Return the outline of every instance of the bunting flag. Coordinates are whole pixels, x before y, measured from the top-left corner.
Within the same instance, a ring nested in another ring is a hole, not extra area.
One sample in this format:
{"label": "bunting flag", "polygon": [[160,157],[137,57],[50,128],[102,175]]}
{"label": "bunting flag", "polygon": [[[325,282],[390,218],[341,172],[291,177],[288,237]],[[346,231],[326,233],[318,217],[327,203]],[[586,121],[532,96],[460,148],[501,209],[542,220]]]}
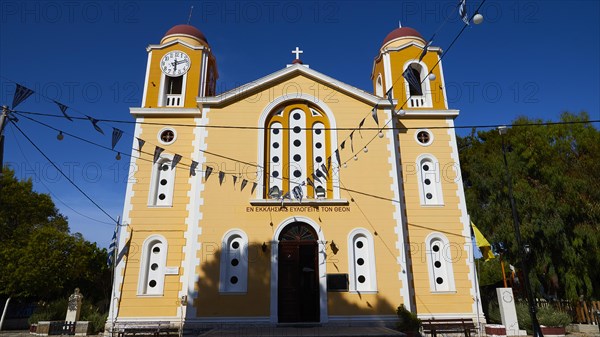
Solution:
{"label": "bunting flag", "polygon": [[112,147],[113,151],[120,138],[122,137],[123,131],[119,129],[113,127],[112,138]]}
{"label": "bunting flag", "polygon": [[338,149],[335,150],[335,154],[337,161],[337,162],[338,168],[341,163],[341,159],[340,156],[339,151]]}
{"label": "bunting flag", "polygon": [[283,208],[283,206],[284,200],[287,199],[291,201],[292,201],[292,199],[290,193],[291,192],[286,192],[281,199],[281,204]]}
{"label": "bunting flag", "polygon": [[235,186],[237,182],[238,177],[237,176],[233,176],[233,185],[235,190]]}
{"label": "bunting flag", "polygon": [[302,202],[303,194],[302,188],[299,186],[295,186],[292,191],[293,194],[295,199],[300,200],[298,201]]}
{"label": "bunting flag", "polygon": [[182,158],[182,156],[178,154],[175,154],[172,161],[171,165],[171,169],[174,169],[180,161]]}
{"label": "bunting flag", "polygon": [[210,176],[213,170],[213,168],[209,166],[207,166],[205,172],[205,182],[209,180],[208,179]]}
{"label": "bunting flag", "polygon": [[164,150],[163,148],[156,146],[154,153],[153,162],[154,163],[156,163],[158,159],[159,159],[161,154]]}
{"label": "bunting flag", "polygon": [[345,147],[345,140],[340,144],[340,148],[343,150]]}
{"label": "bunting flag", "polygon": [[488,241],[474,224],[475,223],[471,222],[471,226],[473,230],[475,237],[476,243],[480,250],[482,254],[485,261],[487,261],[490,259],[495,258],[495,257],[491,249],[491,245]]}
{"label": "bunting flag", "polygon": [[104,134],[103,130],[96,124],[100,121],[90,116],[86,115],[86,116],[90,121],[95,129],[95,130],[104,135]]}
{"label": "bunting flag", "polygon": [[350,141],[351,149],[352,153],[354,153],[353,146],[353,135],[354,131],[353,130],[350,134],[349,139],[350,137]]}
{"label": "bunting flag", "polygon": [[310,178],[307,177],[306,182],[307,180],[308,185],[312,186],[314,190],[315,186],[313,182]]}
{"label": "bunting flag", "polygon": [[329,172],[328,168],[325,164],[321,164],[321,168],[324,172],[326,176],[330,173]]}
{"label": "bunting flag", "polygon": [[251,190],[251,194],[253,194],[258,184],[255,182],[253,182],[253,185]]}
{"label": "bunting flag", "polygon": [[430,39],[426,44],[422,52],[419,57],[419,63],[424,58],[427,52],[429,47],[431,46],[433,39],[435,36],[435,34],[433,34],[433,35]]}
{"label": "bunting flag", "polygon": [[362,139],[361,129],[364,124],[365,120],[365,119],[364,117],[360,123],[359,122],[359,126],[358,128],[359,134],[361,137]]}
{"label": "bunting flag", "polygon": [[[324,177],[322,178],[326,181],[327,180],[326,175],[327,174],[323,174],[323,172],[319,169],[317,169],[315,173],[316,175],[316,177]],[[320,178],[319,181],[320,182],[321,182]]]}
{"label": "bunting flag", "polygon": [[377,105],[375,105],[372,110],[371,112],[372,116],[375,121],[378,127],[379,125],[379,123],[377,113]]}
{"label": "bunting flag", "polygon": [[391,88],[386,92],[386,96],[392,106],[392,115],[394,111],[393,97],[393,87],[389,87]]}
{"label": "bunting flag", "polygon": [[21,103],[34,93],[34,91],[28,88],[17,83],[16,86],[12,104],[12,109],[14,109]]}
{"label": "bunting flag", "polygon": [[198,163],[199,162],[194,161],[193,159],[190,166],[190,170],[189,174],[190,176],[194,176],[196,175],[196,171],[195,173]]}
{"label": "bunting flag", "polygon": [[409,67],[408,66],[404,72],[403,71],[403,76],[408,83],[410,88],[413,89],[410,91],[415,91],[419,96],[423,94],[422,92],[421,83],[419,79],[417,79],[417,78],[413,72],[413,68]]}
{"label": "bunting flag", "polygon": [[327,159],[327,170],[328,172],[331,167],[331,157],[330,155]]}
{"label": "bunting flag", "polygon": [[114,257],[117,247],[117,235],[118,227],[115,227],[111,241],[108,248],[108,253],[107,264],[110,268],[114,262]]}
{"label": "bunting flag", "polygon": [[57,103],[57,107],[58,106],[62,113],[69,121],[73,121],[71,117],[67,115],[66,111],[68,108],[67,106],[57,101],[53,100],[56,105]]}
{"label": "bunting flag", "polygon": [[143,147],[145,143],[145,140],[141,139],[137,137],[136,138],[138,141],[138,152],[141,152]]}
{"label": "bunting flag", "polygon": [[466,25],[469,25],[469,21],[467,12],[466,7],[466,0],[460,0],[459,7],[459,14],[461,18]]}
{"label": "bunting flag", "polygon": [[247,179],[243,179],[240,186],[241,187],[240,191],[244,191],[243,190],[246,186],[248,182],[248,180]]}
{"label": "bunting flag", "polygon": [[219,183],[221,186],[223,182],[225,177],[225,173],[223,171],[219,171]]}

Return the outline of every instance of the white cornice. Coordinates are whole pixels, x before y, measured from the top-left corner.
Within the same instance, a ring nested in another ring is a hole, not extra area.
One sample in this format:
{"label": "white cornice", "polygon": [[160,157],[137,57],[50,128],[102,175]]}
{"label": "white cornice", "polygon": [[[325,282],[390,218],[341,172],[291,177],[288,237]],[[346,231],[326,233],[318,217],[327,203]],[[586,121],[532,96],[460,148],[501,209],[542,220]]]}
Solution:
{"label": "white cornice", "polygon": [[[417,43],[414,41],[412,41],[404,45],[398,47],[388,48],[382,48],[380,49],[380,53],[375,57],[373,62],[371,78],[373,78],[375,66],[376,64],[381,58],[383,54],[394,51],[399,51],[407,48],[413,46],[419,47],[419,48],[423,49],[425,45],[423,44]],[[442,54],[443,50],[439,47],[434,46],[430,46],[429,48],[428,46],[428,51],[433,51],[439,53],[437,54]]]}
{"label": "white cornice", "polygon": [[163,49],[178,43],[184,45],[189,48],[191,49],[200,50],[205,49],[210,50],[210,49],[203,45],[197,46],[192,45],[184,41],[179,39],[176,39],[164,44],[154,44],[148,45],[147,49],[146,47],[147,52],[150,52],[151,50],[158,49],[158,50]]}
{"label": "white cornice", "polygon": [[459,110],[453,109],[443,110],[423,109],[415,110],[411,110],[405,109],[403,114],[400,118],[413,117],[429,117],[434,116],[438,117],[440,116],[451,117],[455,117],[459,115]]}
{"label": "white cornice", "polygon": [[130,107],[130,114],[137,117],[141,116],[154,117],[161,117],[182,116],[197,117],[201,116],[201,111],[197,108],[144,108]]}
{"label": "white cornice", "polygon": [[[312,69],[298,64],[296,64],[282,69],[266,76],[228,91],[217,96],[209,97],[198,97],[196,99],[198,106],[218,106],[230,104],[243,98],[245,94],[260,90],[284,79],[300,75],[313,79],[326,85],[329,85],[337,89],[341,92],[358,99],[371,105],[377,105],[381,107],[390,107],[391,105],[389,101],[350,85],[346,84]],[[397,104],[396,99],[393,104]]]}

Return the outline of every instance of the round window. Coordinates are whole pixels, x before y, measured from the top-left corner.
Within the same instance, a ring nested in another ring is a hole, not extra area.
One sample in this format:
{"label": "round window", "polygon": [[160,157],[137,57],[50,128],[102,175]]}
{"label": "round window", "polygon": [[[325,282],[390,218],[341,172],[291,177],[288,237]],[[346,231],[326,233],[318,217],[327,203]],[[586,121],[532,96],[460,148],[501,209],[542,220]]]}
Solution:
{"label": "round window", "polygon": [[170,128],[164,128],[159,132],[158,137],[159,141],[163,144],[168,145],[173,143],[176,139],[176,134],[174,129]]}
{"label": "round window", "polygon": [[428,130],[421,129],[416,131],[414,136],[417,143],[423,146],[427,146],[431,144],[433,141],[433,134]]}

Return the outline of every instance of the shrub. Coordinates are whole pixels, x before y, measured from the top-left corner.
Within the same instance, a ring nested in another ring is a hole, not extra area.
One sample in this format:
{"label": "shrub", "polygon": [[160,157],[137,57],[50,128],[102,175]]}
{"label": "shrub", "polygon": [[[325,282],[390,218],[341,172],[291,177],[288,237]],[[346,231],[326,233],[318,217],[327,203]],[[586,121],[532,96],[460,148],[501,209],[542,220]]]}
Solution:
{"label": "shrub", "polygon": [[100,313],[98,310],[87,313],[86,317],[82,317],[82,321],[89,321],[90,330],[89,333],[92,334],[97,334],[104,331],[105,325],[107,321],[108,313]]}
{"label": "shrub", "polygon": [[60,299],[47,303],[43,302],[38,304],[32,315],[28,319],[29,324],[37,323],[41,321],[64,320],[66,316],[68,301],[67,299]]}
{"label": "shrub", "polygon": [[[564,327],[571,323],[571,317],[566,313],[558,310],[549,305],[545,307],[537,308],[537,316],[539,324],[548,327]],[[526,302],[518,302],[516,305],[517,316],[519,325],[521,328],[526,329],[529,334],[531,334],[533,329],[528,306]]]}
{"label": "shrub", "polygon": [[397,329],[403,332],[414,331],[412,332],[419,331],[421,325],[421,321],[415,313],[408,311],[402,303],[397,309],[397,313],[399,321],[397,324]]}

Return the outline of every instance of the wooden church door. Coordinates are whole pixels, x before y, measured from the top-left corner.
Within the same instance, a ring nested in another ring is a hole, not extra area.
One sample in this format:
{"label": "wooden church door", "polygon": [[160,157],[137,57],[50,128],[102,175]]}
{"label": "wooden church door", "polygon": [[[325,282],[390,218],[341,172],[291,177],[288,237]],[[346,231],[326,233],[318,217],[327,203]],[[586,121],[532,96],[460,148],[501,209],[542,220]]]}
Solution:
{"label": "wooden church door", "polygon": [[280,323],[307,322],[318,322],[320,314],[319,299],[318,264],[318,244],[316,234],[312,228],[305,223],[292,223],[283,230],[279,237],[278,260],[278,318]]}

